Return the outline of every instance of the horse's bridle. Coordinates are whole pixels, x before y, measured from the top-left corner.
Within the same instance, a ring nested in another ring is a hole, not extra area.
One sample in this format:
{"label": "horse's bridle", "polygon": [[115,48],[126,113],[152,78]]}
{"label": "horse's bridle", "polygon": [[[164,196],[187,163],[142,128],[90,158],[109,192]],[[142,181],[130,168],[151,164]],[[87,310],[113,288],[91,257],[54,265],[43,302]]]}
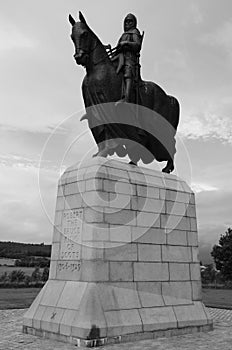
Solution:
{"label": "horse's bridle", "polygon": [[76,49],[80,50],[85,54],[89,55],[91,53],[96,49],[99,44],[99,42],[97,42],[93,49],[88,51],[81,48],[82,47],[77,47]]}
{"label": "horse's bridle", "polygon": [[[95,51],[96,49],[101,43],[98,39],[95,45],[92,49],[88,51],[81,48],[82,47],[78,47],[77,46],[76,51],[77,49],[82,51],[84,55],[85,54],[88,58],[89,56],[89,55]],[[107,51],[105,55],[105,56],[101,58],[101,59],[96,62],[93,62],[93,65],[96,65],[100,63],[106,58],[108,58],[108,56]],[[75,59],[75,55],[74,53],[74,57]]]}

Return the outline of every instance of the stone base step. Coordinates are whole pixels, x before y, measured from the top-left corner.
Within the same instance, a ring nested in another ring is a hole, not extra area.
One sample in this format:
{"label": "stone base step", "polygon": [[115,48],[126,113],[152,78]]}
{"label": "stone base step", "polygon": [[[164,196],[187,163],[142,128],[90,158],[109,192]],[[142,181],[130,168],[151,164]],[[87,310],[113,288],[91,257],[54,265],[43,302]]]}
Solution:
{"label": "stone base step", "polygon": [[[140,334],[141,339],[143,334],[149,334],[157,331],[176,330],[191,327],[199,327],[211,325],[212,321],[207,311],[201,301],[195,301],[179,298],[164,299],[162,293],[158,295],[158,290],[154,288],[152,292],[150,288],[146,290],[138,288],[138,284],[134,282],[127,283],[123,282],[111,283],[99,283],[75,281],[68,281],[48,280],[46,284],[24,316],[23,324],[25,332],[34,332],[41,335],[46,334],[63,339],[81,339],[85,340],[96,339],[108,339],[127,336],[131,334]],[[164,300],[169,301],[169,304],[165,304]]]}
{"label": "stone base step", "polygon": [[205,332],[213,330],[213,324],[209,324],[201,326],[193,326],[173,329],[161,330],[163,331],[144,332],[129,334],[121,335],[123,336],[108,337],[96,339],[83,339],[70,336],[67,336],[47,331],[42,331],[31,327],[23,326],[23,333],[37,336],[48,339],[52,339],[58,341],[72,344],[78,347],[96,347],[111,344],[115,344],[129,342],[134,342],[142,340],[154,339],[158,338],[175,336],[187,334],[193,334],[199,332]]}

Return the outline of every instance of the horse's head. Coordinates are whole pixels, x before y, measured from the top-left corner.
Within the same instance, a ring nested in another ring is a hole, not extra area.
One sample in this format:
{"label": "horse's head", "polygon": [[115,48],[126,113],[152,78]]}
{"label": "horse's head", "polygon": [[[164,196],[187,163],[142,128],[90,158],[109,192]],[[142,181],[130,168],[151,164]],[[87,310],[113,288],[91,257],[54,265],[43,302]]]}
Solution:
{"label": "horse's head", "polygon": [[89,56],[93,49],[93,36],[94,36],[92,31],[87,24],[81,12],[79,12],[79,22],[76,22],[73,17],[69,14],[69,21],[72,25],[72,29],[71,38],[73,42],[75,47],[75,51],[74,58],[76,62],[76,63],[81,65],[86,66],[88,62]]}

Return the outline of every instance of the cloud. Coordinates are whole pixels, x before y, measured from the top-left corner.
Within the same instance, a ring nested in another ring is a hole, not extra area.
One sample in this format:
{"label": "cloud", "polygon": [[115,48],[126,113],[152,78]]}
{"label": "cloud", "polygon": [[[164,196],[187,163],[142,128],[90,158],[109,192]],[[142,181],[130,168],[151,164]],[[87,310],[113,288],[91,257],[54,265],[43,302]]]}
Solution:
{"label": "cloud", "polygon": [[172,50],[167,50],[164,55],[162,63],[166,64],[171,67],[169,68],[172,69],[184,70],[187,68],[187,64],[186,57],[184,53],[184,52],[179,49],[174,49]]}
{"label": "cloud", "polygon": [[231,205],[231,200],[232,192],[229,188],[228,190],[221,191],[205,191],[201,192],[196,195],[196,204],[200,237],[202,241],[215,243],[218,239],[221,234],[232,224],[231,213],[232,206]]}
{"label": "cloud", "polygon": [[213,114],[213,113],[209,115],[207,111],[205,114],[199,115],[193,114],[185,116],[185,117],[180,125],[179,130],[181,136],[191,139],[196,139],[201,138],[206,140],[212,138],[218,139],[227,143],[232,144],[232,121],[230,117]]}
{"label": "cloud", "polygon": [[190,6],[190,11],[192,16],[192,20],[194,24],[198,25],[203,22],[204,17],[202,12],[201,11],[199,7],[196,3],[191,3]]}
{"label": "cloud", "polygon": [[224,47],[226,51],[230,53],[231,55],[232,45],[232,20],[226,22],[219,28],[213,33],[212,32],[211,37],[208,38],[211,39],[212,39],[212,45],[218,45]]}
{"label": "cloud", "polygon": [[54,215],[54,209],[55,205],[57,184],[59,173],[51,170],[44,170],[40,171],[40,185],[38,182],[38,168],[31,166],[29,167],[1,166],[0,189],[1,202],[0,205],[0,228],[2,240],[11,240],[27,242],[50,242],[52,234],[52,223]]}
{"label": "cloud", "polygon": [[228,56],[232,63],[232,20],[230,20],[225,22],[220,26],[213,31],[209,33],[203,34],[199,40],[202,44],[203,43],[208,46],[217,47],[224,49],[224,51]]}
{"label": "cloud", "polygon": [[34,40],[33,40],[27,36],[27,35],[20,31],[20,28],[19,28],[13,24],[15,23],[10,22],[5,19],[1,18],[0,33],[0,52],[5,51],[22,48],[24,49],[33,48],[37,46],[37,45]]}
{"label": "cloud", "polygon": [[196,204],[198,224],[198,231],[200,254],[200,259],[207,263],[212,262],[212,258],[210,255],[213,245],[217,244],[221,234],[224,234],[228,227],[232,227],[232,220],[231,216],[232,208],[231,204],[232,192],[231,190],[223,191],[204,191],[197,193],[196,198]]}
{"label": "cloud", "polygon": [[38,167],[39,163],[39,159],[30,158],[13,154],[0,154],[0,165],[3,166],[22,167]]}
{"label": "cloud", "polygon": [[[31,167],[29,166],[58,169],[61,161],[69,146],[68,141],[70,137],[70,134],[76,132],[78,135],[78,129],[75,123],[70,125],[66,122],[56,127],[53,127],[49,125],[45,128],[39,129],[37,130],[29,127],[28,129],[13,127],[6,125],[0,125],[0,164],[8,166],[15,166]],[[78,122],[80,120],[74,116],[72,120],[77,119]],[[42,156],[42,162],[39,161]]]}
{"label": "cloud", "polygon": [[216,187],[208,184],[202,183],[194,183],[194,181],[191,185],[192,190],[196,193],[198,193],[206,191],[206,192],[211,191],[216,191],[220,190]]}
{"label": "cloud", "polygon": [[40,131],[28,130],[2,125],[0,129],[0,144],[1,148],[0,159],[0,195],[1,199],[0,208],[0,228],[2,240],[13,240],[27,242],[50,242],[51,238],[57,187],[59,177],[66,167],[72,165],[82,158],[91,147],[90,136],[86,137],[86,125],[82,124],[83,131],[78,130],[79,120],[79,116],[75,115],[71,119],[69,118],[61,125],[57,128],[50,128]]}

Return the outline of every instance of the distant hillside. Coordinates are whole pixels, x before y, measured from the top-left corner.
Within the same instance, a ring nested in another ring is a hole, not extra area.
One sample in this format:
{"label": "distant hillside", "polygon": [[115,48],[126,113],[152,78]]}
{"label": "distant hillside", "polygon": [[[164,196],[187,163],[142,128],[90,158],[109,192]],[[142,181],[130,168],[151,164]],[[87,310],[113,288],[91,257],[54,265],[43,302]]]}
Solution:
{"label": "distant hillside", "polygon": [[6,242],[0,241],[0,257],[10,258],[14,259],[18,259],[22,258],[26,256],[33,256],[50,257],[51,255],[51,245],[45,245],[44,243],[38,244],[19,243],[17,242]]}
{"label": "distant hillside", "polygon": [[[32,244],[13,242],[6,242],[0,241],[0,257],[15,259],[20,259],[26,256],[33,256],[50,257],[51,255],[51,245],[46,245],[42,243],[40,244]],[[199,245],[200,259],[204,264],[208,264],[213,262],[213,260],[210,254],[210,253],[212,249],[212,245],[204,246],[206,245],[199,242]]]}

